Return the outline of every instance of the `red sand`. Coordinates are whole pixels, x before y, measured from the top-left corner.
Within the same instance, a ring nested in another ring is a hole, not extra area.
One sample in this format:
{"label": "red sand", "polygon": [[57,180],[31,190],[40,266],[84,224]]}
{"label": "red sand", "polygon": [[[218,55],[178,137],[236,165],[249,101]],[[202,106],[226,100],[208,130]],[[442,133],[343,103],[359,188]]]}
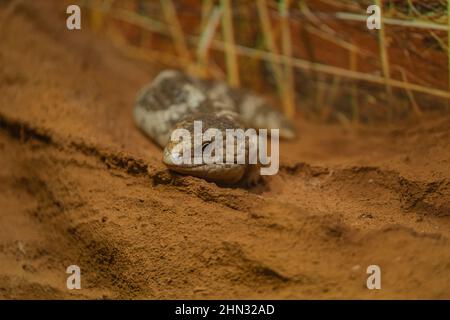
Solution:
{"label": "red sand", "polygon": [[[196,178],[170,174],[161,163],[161,151],[136,129],[130,116],[136,91],[163,67],[132,62],[87,32],[67,32],[60,16],[56,18],[48,6],[36,11],[21,8],[1,30],[0,71],[0,298],[358,298],[450,298],[450,117],[429,117],[401,124],[347,129],[339,126],[298,123],[300,139],[281,145],[281,173],[268,179],[264,185],[251,190],[223,188]],[[82,290],[66,290],[66,266],[78,264],[82,271]],[[366,289],[366,267],[373,264],[380,265],[382,273],[382,290]]]}

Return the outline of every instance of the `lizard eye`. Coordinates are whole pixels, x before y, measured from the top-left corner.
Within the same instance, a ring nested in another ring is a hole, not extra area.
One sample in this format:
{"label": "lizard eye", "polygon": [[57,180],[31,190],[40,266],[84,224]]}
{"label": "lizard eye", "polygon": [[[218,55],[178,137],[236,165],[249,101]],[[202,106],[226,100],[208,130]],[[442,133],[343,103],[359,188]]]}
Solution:
{"label": "lizard eye", "polygon": [[206,148],[206,147],[210,145],[210,142],[206,142],[208,143],[204,143],[202,146],[202,152],[204,152]]}

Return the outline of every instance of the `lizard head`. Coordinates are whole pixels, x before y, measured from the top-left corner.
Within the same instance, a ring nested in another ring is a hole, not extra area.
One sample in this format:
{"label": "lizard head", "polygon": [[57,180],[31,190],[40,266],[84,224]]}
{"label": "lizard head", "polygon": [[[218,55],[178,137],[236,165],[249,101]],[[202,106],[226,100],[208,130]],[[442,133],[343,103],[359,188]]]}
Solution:
{"label": "lizard head", "polygon": [[[182,174],[190,175],[202,178],[206,180],[224,184],[233,184],[241,180],[245,173],[247,168],[247,164],[238,164],[236,160],[236,153],[233,163],[228,163],[224,160],[226,156],[226,129],[237,129],[242,127],[234,113],[229,111],[218,111],[218,112],[195,114],[186,118],[178,123],[172,132],[171,138],[164,148],[163,157],[163,162],[169,169]],[[221,153],[223,157],[217,160],[213,157]],[[211,156],[210,160],[205,159],[205,154]],[[182,134],[177,136],[178,133]]]}

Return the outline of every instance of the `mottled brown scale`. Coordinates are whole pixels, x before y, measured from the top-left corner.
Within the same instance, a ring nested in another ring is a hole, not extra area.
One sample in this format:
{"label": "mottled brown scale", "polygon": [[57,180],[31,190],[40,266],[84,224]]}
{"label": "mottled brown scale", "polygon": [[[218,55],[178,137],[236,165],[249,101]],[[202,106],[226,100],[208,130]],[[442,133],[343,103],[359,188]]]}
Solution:
{"label": "mottled brown scale", "polygon": [[[160,73],[152,83],[143,88],[137,98],[134,110],[134,118],[136,123],[144,132],[164,149],[163,161],[171,170],[200,177],[212,181],[228,184],[234,184],[240,181],[245,180],[251,184],[258,180],[258,165],[246,164],[203,164],[199,165],[175,164],[170,161],[171,151],[175,143],[169,140],[174,129],[181,128],[188,130],[193,136],[194,130],[194,121],[201,121],[204,133],[209,127],[221,130],[224,142],[226,129],[265,128],[279,128],[281,137],[289,137],[293,135],[292,126],[283,116],[258,97],[237,89],[232,89],[223,83],[215,82],[207,82],[193,79],[178,71],[167,70]],[[196,147],[192,142],[192,151]]]}

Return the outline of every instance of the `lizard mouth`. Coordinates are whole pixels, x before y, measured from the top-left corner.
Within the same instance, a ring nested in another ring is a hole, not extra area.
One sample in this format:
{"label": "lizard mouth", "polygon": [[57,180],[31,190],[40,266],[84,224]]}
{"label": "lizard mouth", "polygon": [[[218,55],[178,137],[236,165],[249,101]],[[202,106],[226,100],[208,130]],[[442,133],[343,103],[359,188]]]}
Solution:
{"label": "lizard mouth", "polygon": [[169,150],[164,150],[163,163],[171,170],[181,174],[191,175],[215,182],[232,183],[239,180],[243,175],[245,166],[237,164],[223,164],[215,163],[217,164],[202,163],[198,164],[190,163],[184,163],[179,160],[181,160],[178,154],[172,154]]}
{"label": "lizard mouth", "polygon": [[163,156],[163,160],[162,160],[165,165],[171,169],[178,171],[178,169],[187,169],[187,170],[201,167],[206,165],[203,163],[198,164],[194,163],[190,163],[184,159],[183,158],[179,153],[175,153],[171,152],[166,149],[164,152]]}
{"label": "lizard mouth", "polygon": [[189,172],[195,169],[199,169],[206,166],[206,164],[177,164],[169,163],[163,160],[163,163],[170,169],[181,172]]}

